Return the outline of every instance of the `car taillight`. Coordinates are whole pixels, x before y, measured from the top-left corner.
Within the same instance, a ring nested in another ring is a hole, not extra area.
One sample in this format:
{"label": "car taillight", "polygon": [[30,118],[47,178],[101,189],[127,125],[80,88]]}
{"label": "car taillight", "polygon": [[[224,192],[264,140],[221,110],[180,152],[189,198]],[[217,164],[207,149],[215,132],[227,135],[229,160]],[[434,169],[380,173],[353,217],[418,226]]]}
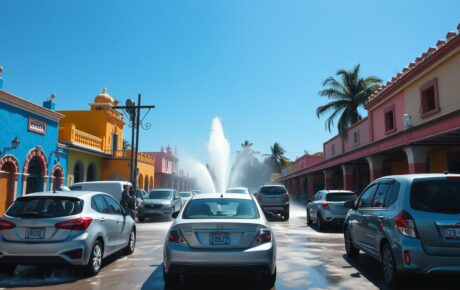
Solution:
{"label": "car taillight", "polygon": [[8,221],[1,218],[0,219],[0,230],[7,230],[15,228],[17,226],[13,223]]}
{"label": "car taillight", "polygon": [[258,244],[265,243],[272,241],[272,235],[270,230],[261,230],[259,236],[256,238],[255,243],[260,243]]}
{"label": "car taillight", "polygon": [[323,203],[321,204],[323,209],[329,209],[329,204],[327,203]]}
{"label": "car taillight", "polygon": [[284,196],[284,200],[285,202],[289,202],[289,194],[285,194]]}
{"label": "car taillight", "polygon": [[187,245],[187,243],[179,231],[175,229],[171,229],[169,232],[168,239],[169,242],[177,243]]}
{"label": "car taillight", "polygon": [[395,223],[397,228],[398,228],[399,232],[405,236],[413,238],[417,238],[417,234],[415,222],[412,217],[407,211],[403,210],[394,218]]}
{"label": "car taillight", "polygon": [[63,229],[79,231],[83,231],[87,229],[90,225],[92,221],[92,218],[88,217],[83,217],[79,218],[66,221],[55,224],[56,229]]}

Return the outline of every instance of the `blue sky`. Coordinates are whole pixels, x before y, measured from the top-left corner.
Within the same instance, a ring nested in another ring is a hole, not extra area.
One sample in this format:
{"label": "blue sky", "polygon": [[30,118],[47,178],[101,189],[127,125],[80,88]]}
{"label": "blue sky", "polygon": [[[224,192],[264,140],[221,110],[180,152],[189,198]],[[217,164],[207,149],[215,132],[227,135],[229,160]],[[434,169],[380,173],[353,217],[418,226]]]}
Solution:
{"label": "blue sky", "polygon": [[326,100],[317,96],[323,80],[341,68],[349,69],[360,62],[364,75],[376,75],[387,80],[457,26],[460,21],[460,1],[356,1],[289,1],[215,0],[114,1],[40,1],[0,0],[0,62],[4,67],[4,90],[40,104],[52,91],[56,93],[57,109],[86,109],[105,84],[113,97],[122,100],[142,93],[145,103],[158,106],[147,118],[153,129],[141,133],[141,150],[156,151],[163,145],[168,144],[205,161],[207,157],[205,145],[213,116],[222,117],[225,132],[235,152],[245,139],[253,142],[257,150],[265,153],[276,140],[287,150],[287,156],[292,159],[303,154],[303,150],[314,152],[322,150],[322,143],[336,133],[325,132],[324,119],[318,120],[313,111]]}

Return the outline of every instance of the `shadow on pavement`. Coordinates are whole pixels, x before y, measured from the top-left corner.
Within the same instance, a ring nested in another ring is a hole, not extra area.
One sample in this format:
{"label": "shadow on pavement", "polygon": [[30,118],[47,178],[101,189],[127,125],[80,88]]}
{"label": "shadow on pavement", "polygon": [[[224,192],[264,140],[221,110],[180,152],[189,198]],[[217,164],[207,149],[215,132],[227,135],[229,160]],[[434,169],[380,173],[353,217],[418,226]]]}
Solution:
{"label": "shadow on pavement", "polygon": [[261,288],[254,279],[250,279],[243,276],[234,276],[236,275],[226,276],[219,275],[213,276],[203,275],[185,276],[179,281],[177,286],[165,286],[163,280],[163,264],[158,267],[155,270],[144,283],[141,289],[144,290],[198,290],[196,289],[205,290],[236,290],[234,289],[243,290],[251,290],[258,289],[269,290],[271,289]]}
{"label": "shadow on pavement", "polygon": [[458,277],[453,274],[433,274],[425,275],[407,274],[403,275],[397,285],[393,288],[386,286],[383,281],[382,272],[380,263],[368,255],[361,253],[357,259],[350,259],[347,255],[343,255],[343,259],[347,261],[352,266],[359,271],[350,275],[354,278],[360,278],[361,275],[374,284],[378,288],[382,290],[388,290],[393,289],[402,290],[415,289],[419,290],[424,289],[444,289],[459,289]]}
{"label": "shadow on pavement", "polygon": [[307,224],[307,228],[308,227],[315,231],[315,232],[327,234],[328,233],[343,233],[343,227],[339,225],[327,225],[324,229],[320,230],[319,231],[315,225],[309,226]]}

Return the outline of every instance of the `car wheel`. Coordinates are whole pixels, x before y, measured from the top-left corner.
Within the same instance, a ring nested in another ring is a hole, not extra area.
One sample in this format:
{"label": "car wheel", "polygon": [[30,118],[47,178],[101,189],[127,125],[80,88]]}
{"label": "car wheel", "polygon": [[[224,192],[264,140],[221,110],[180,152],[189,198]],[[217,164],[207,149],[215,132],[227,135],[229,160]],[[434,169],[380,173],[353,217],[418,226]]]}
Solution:
{"label": "car wheel", "polygon": [[133,253],[135,249],[136,241],[136,233],[134,229],[132,229],[130,233],[128,244],[124,249],[124,253],[125,255],[129,255]]}
{"label": "car wheel", "polygon": [[179,275],[170,273],[166,273],[163,264],[163,278],[165,285],[170,286],[174,286],[179,284],[180,280],[180,279]]}
{"label": "car wheel", "polygon": [[324,230],[325,226],[325,224],[320,214],[319,215],[318,213],[316,222],[317,230],[319,231]]}
{"label": "car wheel", "polygon": [[89,260],[87,265],[86,266],[86,271],[88,275],[93,276],[98,274],[102,266],[103,248],[101,242],[98,240],[96,240],[91,251],[90,259]]}
{"label": "car wheel", "polygon": [[397,279],[397,272],[395,260],[389,244],[385,244],[383,247],[382,256],[382,267],[384,280],[385,282],[388,286],[392,286],[396,285]]}
{"label": "car wheel", "polygon": [[140,222],[144,222],[145,220],[145,216],[138,216],[138,221]]}
{"label": "car wheel", "polygon": [[347,256],[354,259],[355,258],[359,255],[359,249],[354,246],[352,240],[350,229],[347,227],[346,227],[344,236],[346,253],[347,253]]}
{"label": "car wheel", "polygon": [[3,273],[9,276],[13,276],[15,272],[17,265],[15,264],[3,264],[1,265],[0,266],[0,273]]}
{"label": "car wheel", "polygon": [[289,211],[285,211],[283,215],[283,220],[285,221],[289,220],[290,214],[290,212]]}
{"label": "car wheel", "polygon": [[267,275],[266,279],[264,279],[263,284],[263,289],[272,289],[275,284],[276,280],[276,277],[277,273],[275,268],[275,272],[272,274]]}
{"label": "car wheel", "polygon": [[312,223],[309,211],[307,208],[306,220],[307,218],[307,225],[311,227]]}

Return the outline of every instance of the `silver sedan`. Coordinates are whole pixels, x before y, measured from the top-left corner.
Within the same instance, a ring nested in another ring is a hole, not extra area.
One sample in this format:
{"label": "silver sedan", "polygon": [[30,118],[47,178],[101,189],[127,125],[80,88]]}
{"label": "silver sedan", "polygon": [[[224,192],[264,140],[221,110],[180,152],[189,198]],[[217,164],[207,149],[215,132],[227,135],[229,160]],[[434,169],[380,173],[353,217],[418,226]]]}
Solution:
{"label": "silver sedan", "polygon": [[134,251],[136,239],[136,229],[134,221],[123,209],[117,201],[108,194],[95,192],[69,191],[70,192],[42,193],[34,193],[17,199],[0,220],[0,271],[13,274],[18,264],[64,264],[84,266],[90,275],[96,275],[101,268],[102,259],[121,250],[126,254],[130,254]]}
{"label": "silver sedan", "polygon": [[251,274],[268,288],[272,287],[276,279],[276,240],[273,232],[260,207],[250,195],[224,193],[226,194],[201,194],[193,196],[182,211],[173,215],[175,219],[167,235],[164,250],[164,277],[166,284],[173,284],[180,280],[180,275],[187,274]]}

